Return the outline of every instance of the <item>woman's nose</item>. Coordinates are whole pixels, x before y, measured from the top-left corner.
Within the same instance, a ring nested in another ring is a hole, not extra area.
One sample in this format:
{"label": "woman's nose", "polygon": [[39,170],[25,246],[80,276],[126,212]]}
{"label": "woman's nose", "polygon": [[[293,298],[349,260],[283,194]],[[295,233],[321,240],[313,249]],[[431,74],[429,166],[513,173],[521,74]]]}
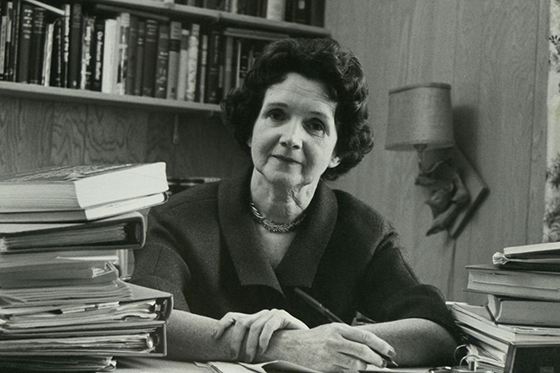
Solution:
{"label": "woman's nose", "polygon": [[292,120],[285,124],[281,129],[282,133],[280,139],[280,145],[295,149],[301,149],[303,141],[303,130],[301,124],[298,120]]}

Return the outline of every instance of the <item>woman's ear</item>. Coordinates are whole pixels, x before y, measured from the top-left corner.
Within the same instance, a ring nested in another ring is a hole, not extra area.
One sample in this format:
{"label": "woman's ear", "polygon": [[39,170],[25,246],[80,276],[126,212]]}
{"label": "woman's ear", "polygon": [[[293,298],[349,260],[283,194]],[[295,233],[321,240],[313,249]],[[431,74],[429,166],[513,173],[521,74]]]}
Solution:
{"label": "woman's ear", "polygon": [[330,162],[329,163],[328,168],[334,168],[340,164],[341,160],[338,156],[334,155],[333,155]]}
{"label": "woman's ear", "polygon": [[252,144],[252,134],[247,140],[247,142],[246,143],[249,148],[251,148]]}

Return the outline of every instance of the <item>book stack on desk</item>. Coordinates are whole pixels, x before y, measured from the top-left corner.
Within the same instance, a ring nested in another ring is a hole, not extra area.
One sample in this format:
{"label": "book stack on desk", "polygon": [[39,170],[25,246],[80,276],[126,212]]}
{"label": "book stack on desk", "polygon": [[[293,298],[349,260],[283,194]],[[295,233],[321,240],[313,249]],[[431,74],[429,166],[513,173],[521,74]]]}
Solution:
{"label": "book stack on desk", "polygon": [[115,356],[162,356],[166,354],[165,323],[172,309],[172,295],[123,282],[129,270],[122,254],[143,247],[146,236],[146,213],[151,206],[164,202],[167,186],[164,163],[143,165],[91,166],[64,167],[0,176],[0,368],[48,371],[109,371],[115,369]]}
{"label": "book stack on desk", "polygon": [[451,306],[455,319],[467,336],[475,355],[482,362],[505,372],[523,372],[530,365],[530,372],[545,369],[560,371],[560,306],[560,242],[508,247],[493,256],[492,264],[467,265],[468,276],[467,291],[485,294],[487,300],[484,306],[478,306],[454,302]]}

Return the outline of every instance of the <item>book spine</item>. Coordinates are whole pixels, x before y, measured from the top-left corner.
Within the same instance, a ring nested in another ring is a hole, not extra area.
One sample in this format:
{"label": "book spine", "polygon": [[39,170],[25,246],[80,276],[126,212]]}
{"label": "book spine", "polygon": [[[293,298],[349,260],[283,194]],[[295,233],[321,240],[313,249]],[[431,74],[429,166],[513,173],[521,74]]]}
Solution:
{"label": "book spine", "polygon": [[324,19],[325,17],[325,0],[311,0],[309,13],[309,24],[313,26],[324,27],[325,23]]}
{"label": "book spine", "polygon": [[206,84],[206,89],[205,102],[210,103],[217,103],[219,100],[219,90],[220,48],[221,50],[220,41],[220,32],[215,30],[211,32],[209,39]]}
{"label": "book spine", "polygon": [[127,54],[127,68],[125,90],[125,94],[129,95],[133,95],[134,93],[136,70],[136,66],[138,46],[138,30],[139,18],[134,15],[130,15],[130,21]]}
{"label": "book spine", "polygon": [[224,66],[223,87],[223,97],[227,96],[231,89],[233,84],[233,68],[235,64],[234,57],[234,38],[231,36],[225,36],[225,50],[223,62]]}
{"label": "book spine", "polygon": [[41,84],[45,86],[49,86],[50,84],[51,68],[52,64],[53,52],[52,54],[53,48],[54,30],[55,24],[54,22],[48,24],[46,28],[45,40],[43,62]]}
{"label": "book spine", "polygon": [[157,20],[146,19],[146,27],[144,43],[144,53],[142,93],[143,96],[154,97],[156,64],[157,53],[158,31],[159,26]]}
{"label": "book spine", "polygon": [[124,12],[119,15],[117,22],[118,34],[117,68],[116,85],[116,93],[123,96],[126,92],[126,85],[128,69],[128,49],[130,29],[130,13]]}
{"label": "book spine", "polygon": [[187,76],[187,85],[185,95],[185,99],[188,101],[195,101],[196,92],[197,88],[197,76],[198,66],[199,48],[200,28],[200,24],[192,24],[191,26],[188,45],[188,53]]}
{"label": "book spine", "polygon": [[200,38],[201,36],[200,44],[199,53],[200,51],[197,78],[198,84],[198,88],[196,102],[204,102],[205,92],[205,83],[206,71],[207,67],[208,47],[208,35],[205,31],[204,33],[201,32]]}
{"label": "book spine", "polygon": [[5,79],[5,62],[6,48],[7,36],[8,14],[7,16],[8,11],[7,7],[9,2],[2,2],[2,14],[0,28],[0,79],[3,80]]}
{"label": "book spine", "polygon": [[101,91],[102,85],[103,62],[103,58],[105,34],[105,20],[101,18],[96,18],[94,25],[94,31],[93,50],[92,57],[93,63],[92,80],[91,89],[94,91]]}
{"label": "book spine", "polygon": [[134,87],[133,94],[137,96],[142,96],[142,77],[144,57],[144,49],[146,26],[146,22],[143,20],[139,20],[138,24],[137,43],[135,64]]}
{"label": "book spine", "polygon": [[33,6],[27,3],[23,3],[21,7],[20,34],[19,38],[18,55],[19,65],[15,65],[17,68],[17,82],[29,83],[30,60],[31,48],[31,38],[33,30],[33,14],[34,10]]}
{"label": "book spine", "polygon": [[72,3],[71,5],[69,38],[68,53],[68,88],[76,89],[80,88],[81,55],[82,43],[82,7],[81,3]]}
{"label": "book spine", "polygon": [[46,9],[36,6],[34,7],[33,28],[31,39],[31,46],[29,59],[30,61],[29,82],[32,84],[41,84],[44,53],[46,26],[45,20],[46,14]]}
{"label": "book spine", "polygon": [[181,37],[179,59],[179,68],[177,80],[177,100],[184,101],[186,98],[187,81],[188,71],[188,43],[190,32],[186,29],[181,29]]}
{"label": "book spine", "polygon": [[62,43],[63,35],[63,18],[59,17],[53,24],[54,29],[52,53],[51,68],[50,78],[49,80],[51,86],[62,87],[62,62],[63,56]]}
{"label": "book spine", "polygon": [[81,66],[80,79],[80,89],[85,90],[91,90],[92,86],[92,80],[93,66],[94,62],[92,58],[92,54],[94,50],[94,42],[95,16],[87,16],[83,18],[82,45]]}
{"label": "book spine", "polygon": [[157,47],[156,75],[155,98],[166,98],[167,90],[167,77],[169,58],[169,24],[165,23],[161,23],[159,26],[159,31]]}
{"label": "book spine", "polygon": [[64,11],[62,32],[62,63],[61,67],[62,75],[61,79],[62,87],[69,87],[69,67],[70,45],[70,26],[71,8],[71,4],[64,4]]}
{"label": "book spine", "polygon": [[116,55],[118,33],[117,26],[117,19],[105,19],[105,25],[103,59],[103,66],[101,91],[105,93],[115,93],[116,67],[116,63],[117,53]]}
{"label": "book spine", "polygon": [[287,0],[267,0],[266,9],[266,18],[272,20],[278,21],[282,21],[284,19],[285,11],[285,1]]}
{"label": "book spine", "polygon": [[170,23],[169,44],[169,55],[167,79],[167,87],[166,98],[176,100],[177,98],[178,79],[179,69],[179,56],[181,48],[181,37],[182,27],[181,22],[173,21]]}
{"label": "book spine", "polygon": [[22,0],[14,0],[13,5],[12,13],[11,34],[11,40],[8,53],[7,74],[7,81],[16,81],[17,77],[17,67],[18,51],[20,32],[20,26],[21,4]]}

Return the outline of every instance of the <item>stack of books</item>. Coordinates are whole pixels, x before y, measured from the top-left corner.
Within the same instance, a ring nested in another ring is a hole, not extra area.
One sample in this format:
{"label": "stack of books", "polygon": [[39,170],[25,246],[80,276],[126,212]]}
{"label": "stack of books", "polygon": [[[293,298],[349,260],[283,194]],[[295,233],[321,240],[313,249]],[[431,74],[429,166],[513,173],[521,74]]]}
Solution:
{"label": "stack of books", "polygon": [[508,247],[493,255],[492,264],[467,265],[468,279],[466,290],[484,294],[487,300],[484,306],[463,303],[451,303],[451,309],[457,323],[467,337],[469,354],[467,359],[476,360],[478,364],[497,372],[560,371],[560,242]]}
{"label": "stack of books", "polygon": [[115,356],[162,356],[166,354],[166,336],[165,323],[172,309],[172,299],[170,294],[137,286],[123,281],[131,272],[127,252],[143,247],[146,236],[146,214],[151,206],[165,201],[167,185],[164,163],[97,166],[59,167],[0,176],[0,368],[48,371],[110,371],[116,368]]}

